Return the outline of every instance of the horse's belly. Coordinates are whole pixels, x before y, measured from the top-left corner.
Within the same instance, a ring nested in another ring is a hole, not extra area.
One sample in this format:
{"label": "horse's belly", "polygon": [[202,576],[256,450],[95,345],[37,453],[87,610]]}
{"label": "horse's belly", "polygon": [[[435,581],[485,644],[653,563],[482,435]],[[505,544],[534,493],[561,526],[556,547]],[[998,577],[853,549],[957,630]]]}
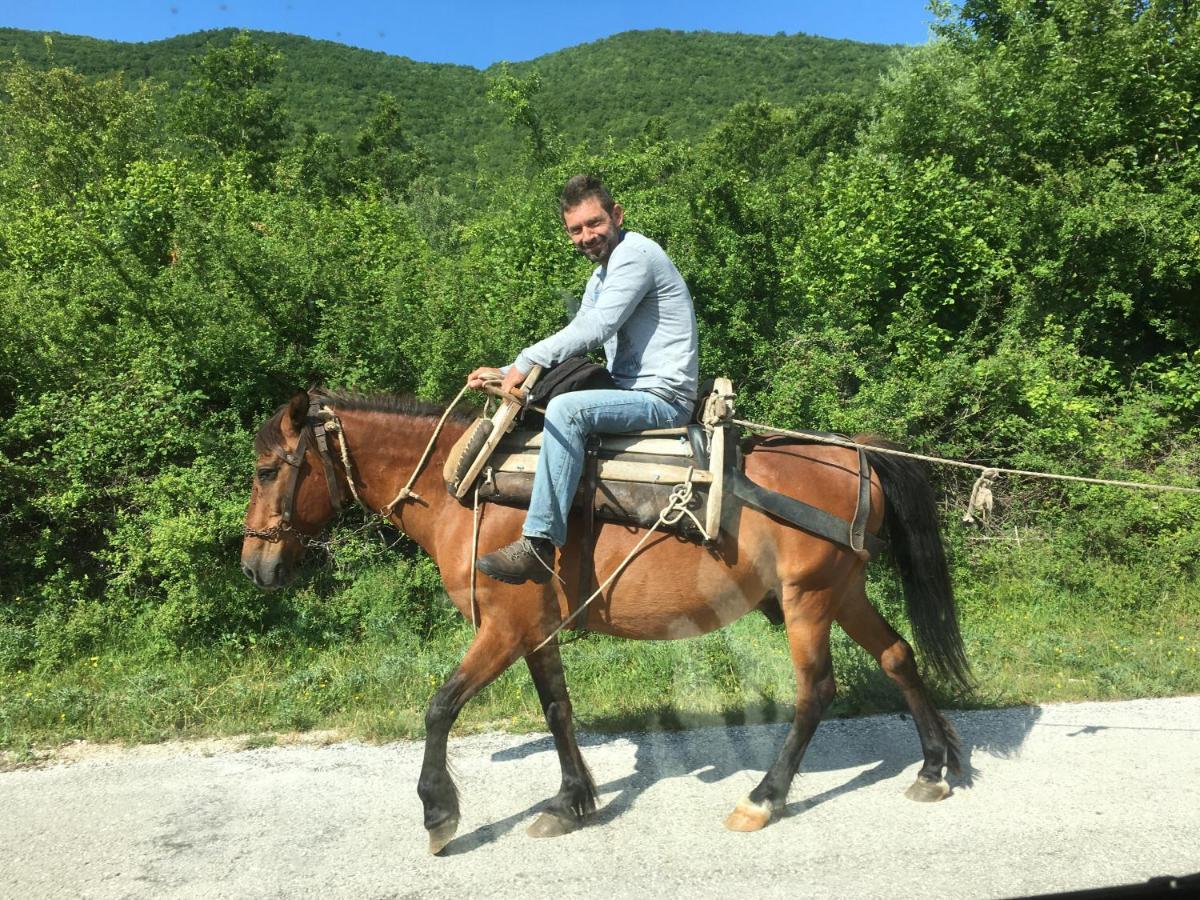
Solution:
{"label": "horse's belly", "polygon": [[643,585],[639,591],[618,585],[609,603],[594,612],[589,619],[589,629],[626,638],[659,640],[691,638],[710,632],[729,624],[757,606],[766,592],[761,590],[748,590],[731,581],[721,586],[689,585],[685,587],[666,583]]}

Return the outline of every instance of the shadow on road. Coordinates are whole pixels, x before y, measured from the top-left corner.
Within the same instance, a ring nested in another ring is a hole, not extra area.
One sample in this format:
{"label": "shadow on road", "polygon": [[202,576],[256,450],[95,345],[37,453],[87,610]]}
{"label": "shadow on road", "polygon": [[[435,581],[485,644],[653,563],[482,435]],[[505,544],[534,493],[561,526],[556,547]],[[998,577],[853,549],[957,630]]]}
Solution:
{"label": "shadow on road", "polygon": [[[591,819],[591,824],[607,824],[619,818],[652,786],[663,779],[691,777],[713,784],[738,774],[764,772],[777,758],[789,726],[786,722],[771,724],[697,728],[693,730],[626,733],[619,738],[601,733],[581,733],[578,740],[583,750],[621,739],[635,744],[634,770],[626,776],[598,785],[600,795],[613,795]],[[800,773],[848,771],[848,778],[837,786],[813,795],[804,796],[802,780],[792,790],[795,798],[781,811],[784,816],[794,815],[846,794],[896,776],[920,763],[921,753],[915,726],[907,713],[826,721],[819,727],[804,758]],[[989,713],[987,718],[962,712],[947,714],[962,740],[964,775],[948,778],[955,789],[969,788],[974,780],[984,775],[971,762],[977,750],[992,756],[1008,757],[1017,753],[1040,716],[1040,709],[1023,707]],[[448,854],[467,852],[494,841],[534,815],[542,807],[540,803],[457,838],[445,849]],[[544,753],[547,766],[557,766],[552,738],[544,735],[493,755],[493,762],[501,763]]]}

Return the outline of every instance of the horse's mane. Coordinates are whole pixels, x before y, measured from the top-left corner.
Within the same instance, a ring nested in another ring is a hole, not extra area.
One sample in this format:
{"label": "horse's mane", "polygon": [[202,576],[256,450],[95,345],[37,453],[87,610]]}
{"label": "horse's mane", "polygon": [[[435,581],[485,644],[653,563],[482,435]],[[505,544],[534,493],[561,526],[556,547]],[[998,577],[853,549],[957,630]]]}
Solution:
{"label": "horse's mane", "polygon": [[[439,419],[445,410],[445,406],[419,400],[410,395],[402,395],[319,389],[315,389],[309,392],[313,398],[321,400],[323,404],[336,410],[386,413],[413,418],[428,418]],[[285,403],[279,406],[259,430],[255,438],[255,452],[260,455],[269,453],[284,442],[280,423],[289,405]],[[468,424],[475,418],[475,414],[461,411],[451,412],[448,420]]]}
{"label": "horse's mane", "polygon": [[[445,411],[445,404],[432,403],[420,400],[410,395],[399,395],[383,393],[366,393],[350,391],[337,391],[318,389],[312,392],[313,396],[322,400],[325,405],[341,410],[350,411],[379,412],[409,417],[439,419]],[[448,419],[468,423],[474,419],[476,415],[456,410]]]}

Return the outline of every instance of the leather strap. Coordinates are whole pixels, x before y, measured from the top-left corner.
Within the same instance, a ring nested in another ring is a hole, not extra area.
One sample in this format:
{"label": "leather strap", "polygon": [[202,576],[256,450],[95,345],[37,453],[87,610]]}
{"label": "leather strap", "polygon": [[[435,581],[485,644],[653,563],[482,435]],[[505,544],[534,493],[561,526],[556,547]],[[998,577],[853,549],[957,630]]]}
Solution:
{"label": "leather strap", "polygon": [[[601,438],[594,434],[588,437],[585,449],[583,481],[584,494],[582,507],[583,525],[579,562],[579,603],[593,592],[595,537],[595,502],[598,478],[598,451]],[[579,624],[576,629],[582,636],[587,630],[586,615],[577,620]]]}
{"label": "leather strap", "polygon": [[859,466],[859,489],[854,517],[850,527],[850,547],[865,561],[869,561],[871,554],[865,547],[866,527],[870,512],[870,486],[871,468],[865,450],[858,448]]}
{"label": "leather strap", "polygon": [[[824,510],[774,491],[765,488],[751,481],[743,472],[731,467],[725,474],[727,488],[748,504],[762,511],[779,517],[811,533],[845,547],[854,548],[850,523]],[[886,544],[874,535],[865,532],[865,515],[862,545],[872,556],[884,549]],[[867,488],[869,501],[869,474]]]}
{"label": "leather strap", "polygon": [[323,466],[329,494],[335,514],[341,513],[344,502],[344,498],[340,483],[337,479],[333,461],[329,451],[327,435],[324,421],[319,416],[322,407],[319,400],[313,399],[310,404],[308,415],[310,424]]}
{"label": "leather strap", "polygon": [[[706,442],[709,432],[701,425],[692,423],[687,425],[687,434],[696,464],[697,469],[706,470],[710,468],[710,457]],[[713,440],[721,437],[713,430]]]}
{"label": "leather strap", "polygon": [[296,449],[290,453],[283,451],[277,447],[272,448],[275,455],[288,464],[289,468],[287,482],[284,486],[282,516],[283,522],[290,525],[292,517],[299,471],[305,456],[308,438],[310,431],[307,427],[301,433]]}

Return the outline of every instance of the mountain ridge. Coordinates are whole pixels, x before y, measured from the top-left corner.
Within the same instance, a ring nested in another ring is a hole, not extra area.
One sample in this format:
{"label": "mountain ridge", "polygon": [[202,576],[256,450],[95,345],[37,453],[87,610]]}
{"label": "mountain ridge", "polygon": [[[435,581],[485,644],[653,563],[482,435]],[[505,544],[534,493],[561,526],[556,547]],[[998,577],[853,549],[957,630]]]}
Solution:
{"label": "mountain ridge", "polygon": [[[669,135],[693,140],[703,135],[736,103],[753,98],[791,107],[812,96],[834,92],[869,97],[882,74],[904,49],[902,45],[878,45],[799,34],[770,36],[723,32],[655,30],[622,32],[520,62],[496,63],[484,69],[453,63],[429,63],[330,41],[277,32],[247,31],[252,38],[283,53],[282,72],[272,85],[282,94],[287,117],[298,133],[307,126],[335,135],[347,145],[366,120],[380,92],[395,94],[406,126],[442,173],[511,158],[522,140],[506,123],[504,111],[486,100],[489,81],[506,64],[517,77],[540,74],[539,110],[556,124],[568,141],[600,144],[607,139],[626,140],[640,133],[649,119],[661,119]],[[186,82],[193,59],[210,46],[227,46],[239,29],[201,31],[150,42],[126,42],[0,27],[0,58],[20,57],[33,66],[66,65],[95,78],[122,71],[131,80],[153,79],[175,92]]]}

